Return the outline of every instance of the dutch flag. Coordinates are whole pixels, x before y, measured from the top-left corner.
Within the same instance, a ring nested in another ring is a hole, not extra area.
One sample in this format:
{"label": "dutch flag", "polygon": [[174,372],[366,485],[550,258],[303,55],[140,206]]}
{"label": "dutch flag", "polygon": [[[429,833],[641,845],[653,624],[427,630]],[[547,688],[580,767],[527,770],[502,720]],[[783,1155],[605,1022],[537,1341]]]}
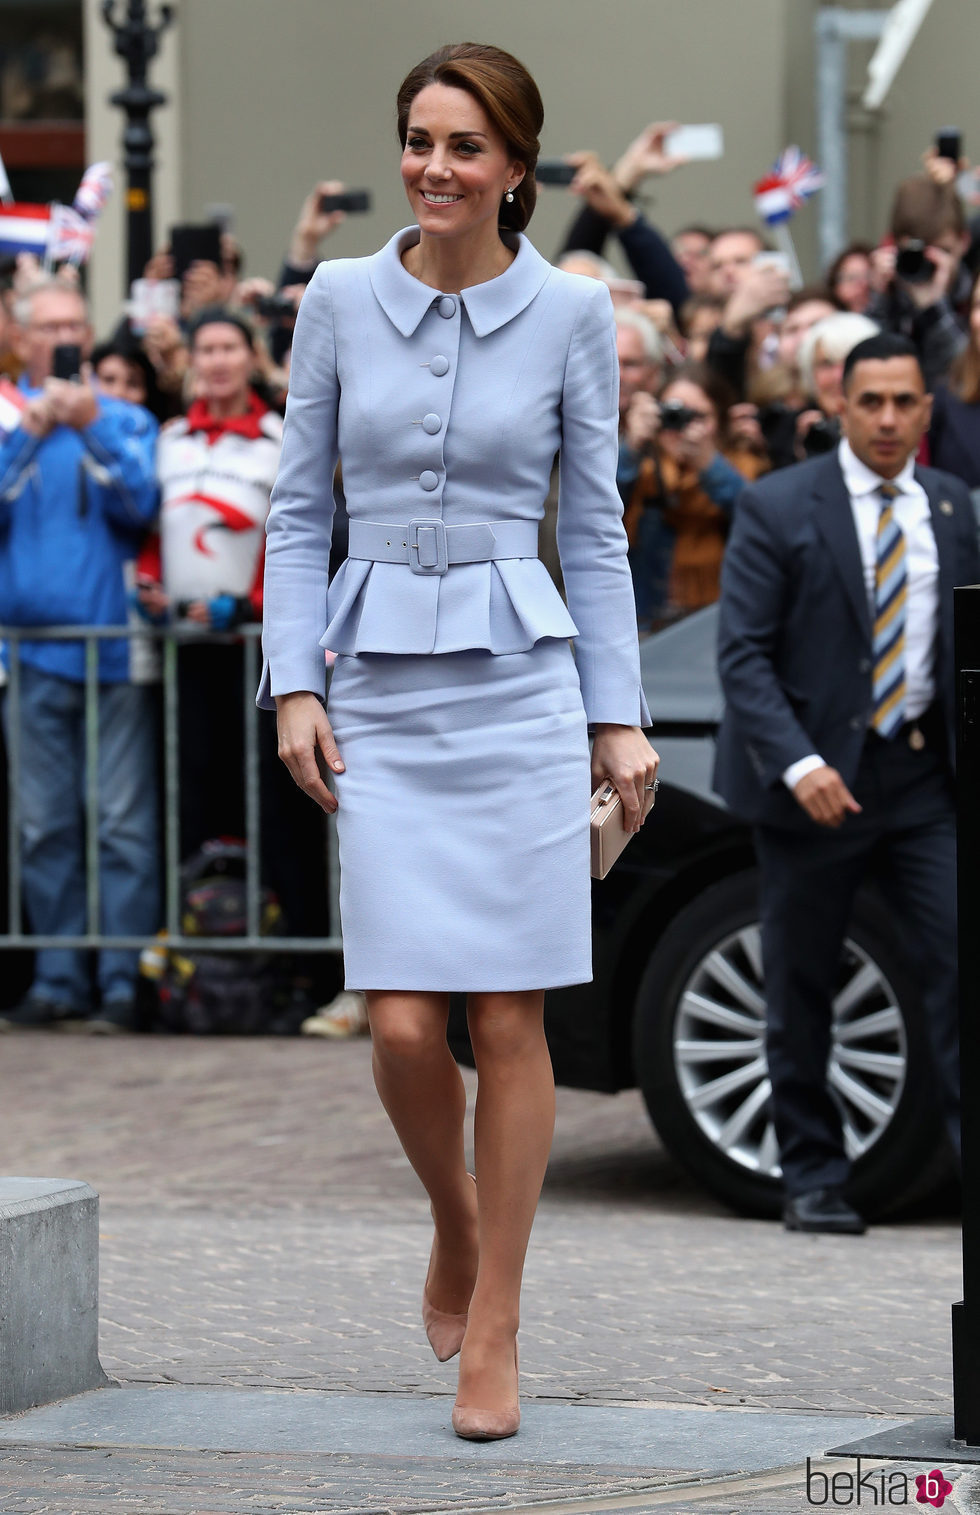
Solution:
{"label": "dutch flag", "polygon": [[0,254],[12,256],[22,252],[31,253],[43,261],[47,250],[51,211],[48,205],[22,203],[0,204]]}

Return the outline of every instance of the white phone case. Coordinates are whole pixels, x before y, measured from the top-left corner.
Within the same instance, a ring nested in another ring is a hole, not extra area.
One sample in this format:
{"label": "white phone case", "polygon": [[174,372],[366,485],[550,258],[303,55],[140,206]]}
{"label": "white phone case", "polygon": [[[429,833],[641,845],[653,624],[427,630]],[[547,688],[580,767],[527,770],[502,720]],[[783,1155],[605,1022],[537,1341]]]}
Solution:
{"label": "white phone case", "polygon": [[692,160],[711,160],[720,159],[724,153],[723,129],[719,123],[704,123],[702,124],[682,125],[666,136],[664,144],[666,153],[670,156],[682,156]]}

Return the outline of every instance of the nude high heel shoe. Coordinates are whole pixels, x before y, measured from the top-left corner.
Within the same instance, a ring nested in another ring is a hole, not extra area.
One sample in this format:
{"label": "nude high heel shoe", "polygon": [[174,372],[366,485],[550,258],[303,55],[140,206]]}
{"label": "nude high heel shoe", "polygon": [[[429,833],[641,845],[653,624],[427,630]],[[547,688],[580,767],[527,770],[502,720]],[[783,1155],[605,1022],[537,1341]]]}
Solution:
{"label": "nude high heel shoe", "polygon": [[[422,1298],[422,1319],[428,1340],[437,1359],[441,1362],[449,1360],[459,1352],[467,1324],[468,1312],[454,1313],[441,1311],[430,1302],[428,1295],[428,1276]],[[470,1173],[471,1178],[476,1182],[475,1177]]]}
{"label": "nude high heel shoe", "polygon": [[[489,1410],[454,1406],[451,1417],[452,1428],[459,1438],[477,1441],[484,1441],[509,1438],[517,1433],[520,1423],[519,1398],[514,1403],[502,1410]],[[514,1350],[515,1372],[519,1374],[519,1361],[518,1346],[515,1339]]]}

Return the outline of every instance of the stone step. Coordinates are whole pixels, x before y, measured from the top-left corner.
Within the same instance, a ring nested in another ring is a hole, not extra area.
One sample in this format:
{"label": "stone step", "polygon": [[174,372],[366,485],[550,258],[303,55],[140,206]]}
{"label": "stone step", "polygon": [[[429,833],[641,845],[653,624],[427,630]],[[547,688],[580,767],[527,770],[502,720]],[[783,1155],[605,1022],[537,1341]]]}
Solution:
{"label": "stone step", "polygon": [[98,1357],[98,1194],[86,1183],[75,1180],[0,1176],[0,1414],[9,1414],[109,1384]]}

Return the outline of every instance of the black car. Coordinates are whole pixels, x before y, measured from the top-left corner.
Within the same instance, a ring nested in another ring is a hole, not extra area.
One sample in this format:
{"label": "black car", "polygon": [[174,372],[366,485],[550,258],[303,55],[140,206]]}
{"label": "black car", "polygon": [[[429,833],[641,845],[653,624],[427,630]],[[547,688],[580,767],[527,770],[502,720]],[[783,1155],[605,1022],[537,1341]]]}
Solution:
{"label": "black car", "polygon": [[[773,1215],[780,1207],[779,1166],[764,1045],[765,988],[762,970],[756,868],[749,832],[711,791],[711,774],[722,699],[715,666],[717,607],[708,608],[643,641],[641,648],[642,679],[654,719],[653,738],[663,763],[656,809],[604,881],[593,881],[593,982],[548,992],[545,1021],[558,1084],[610,1092],[639,1085],[655,1128],[669,1151],[723,1201],[744,1214]],[[854,1164],[850,1193],[859,1210],[872,1217],[902,1207],[933,1187],[948,1169],[948,1153],[930,1073],[919,998],[896,930],[872,887],[859,894],[839,969],[829,1081],[842,1111],[847,1147]],[[457,1056],[471,1061],[462,1002],[453,1002],[449,1037]]]}

